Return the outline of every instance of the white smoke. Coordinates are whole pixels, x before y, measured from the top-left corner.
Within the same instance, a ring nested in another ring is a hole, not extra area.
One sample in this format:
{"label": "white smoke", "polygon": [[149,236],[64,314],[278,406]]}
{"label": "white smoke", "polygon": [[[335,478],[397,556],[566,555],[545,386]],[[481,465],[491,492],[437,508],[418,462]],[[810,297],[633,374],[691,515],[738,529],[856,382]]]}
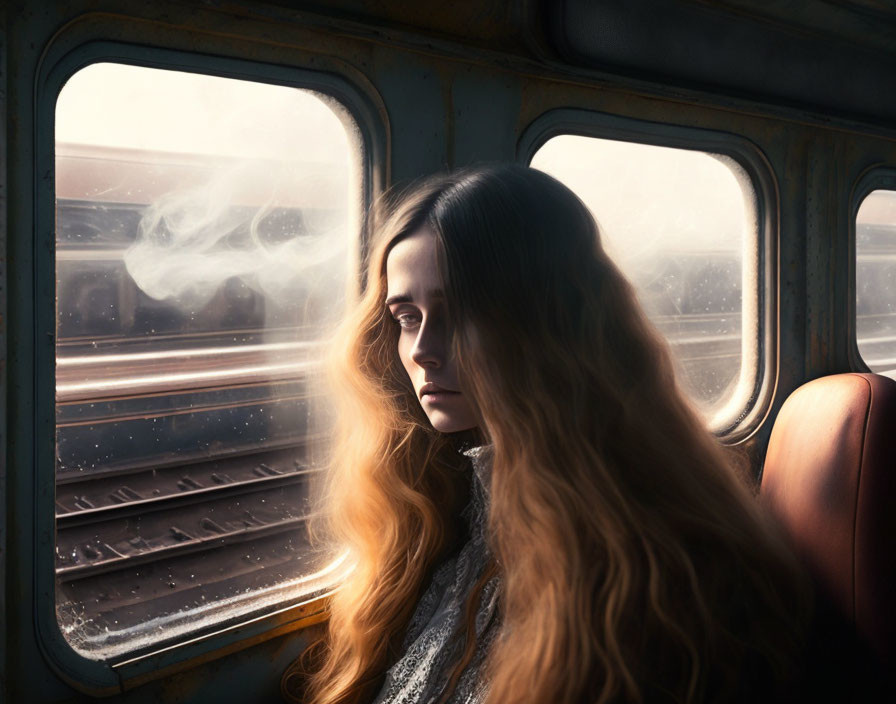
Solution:
{"label": "white smoke", "polygon": [[146,208],[140,222],[136,240],[123,256],[127,270],[138,287],[150,297],[168,302],[184,310],[200,310],[226,282],[235,278],[264,295],[266,304],[295,305],[297,296],[324,294],[322,287],[331,287],[343,278],[347,257],[345,175],[305,169],[300,174],[295,166],[265,162],[246,162],[224,169],[201,186],[171,191]]}

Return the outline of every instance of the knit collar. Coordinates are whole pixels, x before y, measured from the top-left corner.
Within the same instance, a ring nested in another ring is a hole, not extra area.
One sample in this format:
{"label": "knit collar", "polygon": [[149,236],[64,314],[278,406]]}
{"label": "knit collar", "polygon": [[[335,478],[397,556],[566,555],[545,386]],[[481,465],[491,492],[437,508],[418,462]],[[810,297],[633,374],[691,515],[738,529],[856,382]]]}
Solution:
{"label": "knit collar", "polygon": [[488,514],[493,452],[493,447],[489,445],[482,445],[465,450],[461,453],[471,460],[473,478],[471,490],[471,501],[464,513],[471,529],[477,528],[481,530],[484,526]]}

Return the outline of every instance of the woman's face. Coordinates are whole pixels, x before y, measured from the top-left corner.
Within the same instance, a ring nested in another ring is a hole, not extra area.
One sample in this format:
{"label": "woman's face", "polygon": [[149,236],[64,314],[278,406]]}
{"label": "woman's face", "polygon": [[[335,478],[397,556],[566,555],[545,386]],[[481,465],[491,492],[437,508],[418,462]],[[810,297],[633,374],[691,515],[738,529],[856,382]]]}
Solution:
{"label": "woman's face", "polygon": [[471,403],[461,390],[456,362],[451,351],[451,332],[448,327],[442,281],[438,271],[436,237],[428,227],[423,227],[393,246],[386,261],[387,289],[386,305],[399,328],[398,354],[409,377],[421,406],[435,429],[444,433],[453,433],[475,428],[479,423]]}

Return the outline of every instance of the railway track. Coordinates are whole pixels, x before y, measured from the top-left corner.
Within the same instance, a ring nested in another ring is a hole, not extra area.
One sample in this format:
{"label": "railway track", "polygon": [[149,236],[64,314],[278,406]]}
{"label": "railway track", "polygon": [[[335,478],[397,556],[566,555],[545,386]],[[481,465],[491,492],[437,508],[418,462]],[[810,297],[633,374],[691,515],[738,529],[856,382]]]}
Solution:
{"label": "railway track", "polygon": [[188,467],[170,467],[160,470],[144,470],[134,474],[62,484],[57,491],[57,576],[70,580],[185,553],[212,549],[224,543],[298,528],[307,517],[307,479],[310,471],[281,451],[249,459],[208,462]]}
{"label": "railway track", "polygon": [[108,476],[85,474],[65,476],[56,491],[56,555],[57,607],[66,624],[80,622],[85,636],[108,649],[113,642],[127,643],[133,631],[154,620],[170,624],[186,609],[257,594],[314,570],[320,557],[308,544],[306,524],[311,515],[307,487],[315,472],[303,463],[303,448],[297,446],[241,456],[156,468],[140,467]]}

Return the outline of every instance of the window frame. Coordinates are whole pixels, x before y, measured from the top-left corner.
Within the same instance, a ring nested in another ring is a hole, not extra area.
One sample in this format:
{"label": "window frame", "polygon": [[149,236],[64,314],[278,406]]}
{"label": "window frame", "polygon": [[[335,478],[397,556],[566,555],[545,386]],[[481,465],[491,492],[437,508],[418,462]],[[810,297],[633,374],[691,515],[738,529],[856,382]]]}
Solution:
{"label": "window frame", "polygon": [[[757,368],[746,393],[737,394],[731,400],[742,399],[737,409],[720,418],[709,429],[726,444],[736,444],[748,439],[757,431],[770,411],[778,376],[778,292],[779,284],[778,241],[780,229],[779,189],[771,164],[758,146],[743,136],[707,129],[648,121],[578,108],[558,108],[542,113],[525,128],[517,144],[517,160],[528,166],[536,152],[553,137],[571,135],[720,154],[732,158],[744,170],[754,189],[756,201],[757,240],[755,244],[755,260],[757,289],[754,293],[757,313]],[[742,301],[749,292],[742,291]]]}
{"label": "window frame", "polygon": [[108,62],[218,76],[317,91],[337,101],[356,124],[361,151],[360,160],[361,195],[358,239],[349,266],[350,277],[359,292],[362,286],[360,267],[369,238],[365,213],[387,179],[387,127],[382,102],[369,85],[360,86],[346,75],[295,66],[288,66],[108,41],[88,41],[52,60],[45,56],[37,75],[34,126],[34,232],[31,244],[33,287],[33,358],[28,365],[34,385],[31,410],[34,524],[33,528],[34,618],[37,641],[52,669],[76,690],[96,696],[108,696],[237,651],[254,644],[326,620],[330,592],[283,603],[272,610],[229,624],[227,620],[170,642],[157,641],[110,660],[95,660],[77,653],[63,637],[56,615],[55,590],[55,329],[56,325],[55,212],[55,118],[57,98],[68,79],[80,70],[93,63]]}
{"label": "window frame", "polygon": [[863,373],[879,373],[870,369],[862,357],[858,348],[856,297],[857,293],[857,219],[858,211],[866,198],[875,190],[887,190],[896,192],[896,167],[876,165],[871,167],[861,174],[854,184],[849,194],[848,227],[848,290],[847,297],[848,361],[849,369]]}

